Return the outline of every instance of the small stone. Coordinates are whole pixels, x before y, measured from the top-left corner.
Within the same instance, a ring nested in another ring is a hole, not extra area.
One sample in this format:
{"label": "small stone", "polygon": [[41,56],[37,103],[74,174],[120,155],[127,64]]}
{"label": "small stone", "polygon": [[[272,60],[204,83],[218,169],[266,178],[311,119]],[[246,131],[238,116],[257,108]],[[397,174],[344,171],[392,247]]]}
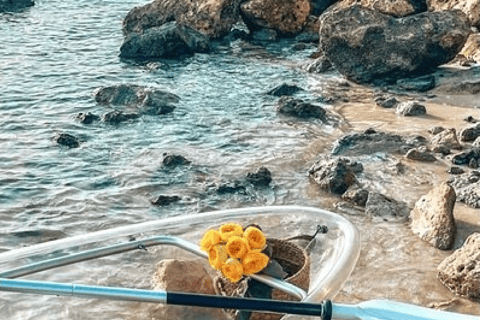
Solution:
{"label": "small stone", "polygon": [[246,176],[246,180],[255,186],[260,187],[264,187],[269,185],[272,180],[271,176],[271,172],[268,169],[264,167],[260,167],[256,172],[248,172]]}
{"label": "small stone", "polygon": [[438,273],[437,277],[447,288],[455,294],[461,296],[479,301],[480,297],[480,233],[474,233],[468,237],[462,247],[441,262],[437,269]]}
{"label": "small stone", "polygon": [[440,154],[441,156],[445,156],[451,154],[451,150],[447,147],[442,145],[438,146],[433,146],[432,151],[434,153]]}
{"label": "small stone", "polygon": [[180,201],[181,199],[180,197],[175,195],[173,196],[163,195],[159,195],[156,199],[152,201],[152,204],[159,206],[166,206],[172,203],[174,203]]}
{"label": "small stone", "polygon": [[162,164],[167,167],[174,167],[182,165],[187,165],[191,163],[191,161],[190,161],[181,155],[173,154],[164,154],[164,157],[162,161]]}
{"label": "small stone", "polygon": [[284,83],[267,92],[268,95],[279,96],[277,97],[284,96],[289,96],[293,95],[302,89],[295,85],[292,85]]}
{"label": "small stone", "polygon": [[376,98],[375,101],[377,105],[383,108],[396,108],[400,102],[399,100],[398,100],[394,97],[389,97],[383,98],[385,97],[378,97],[380,98]]}
{"label": "small stone", "polygon": [[313,165],[308,172],[310,177],[319,185],[321,189],[337,194],[342,194],[352,185],[357,181],[356,176],[350,165],[350,160],[345,158],[341,158],[339,159],[319,162]]}
{"label": "small stone", "polygon": [[324,56],[326,55],[322,55],[314,60],[314,61],[310,63],[305,66],[306,71],[312,73],[323,73],[334,69],[333,66],[330,61]]}
{"label": "small stone", "polygon": [[342,199],[343,199],[354,204],[358,206],[365,207],[368,197],[369,192],[366,190],[357,186],[353,186],[355,187],[351,187],[342,195]]}
{"label": "small stone", "polygon": [[467,117],[463,120],[466,122],[471,123],[476,123],[480,121],[474,118],[471,115]]}
{"label": "small stone", "polygon": [[216,188],[216,192],[221,195],[224,194],[240,194],[247,195],[246,188],[243,184],[238,181],[232,181],[234,182],[229,182],[223,183]]}
{"label": "small stone", "polygon": [[409,211],[406,205],[402,203],[378,193],[374,193],[370,192],[365,206],[365,212],[367,216],[372,217],[380,217],[386,220],[406,220],[408,216]]}
{"label": "small stone", "polygon": [[465,171],[461,168],[457,166],[450,166],[450,167],[447,172],[451,174],[463,174]]}
{"label": "small stone", "polygon": [[427,130],[430,134],[435,135],[436,135],[445,130],[445,128],[440,126],[436,126],[434,127],[433,127]]}
{"label": "small stone", "polygon": [[430,243],[435,247],[442,250],[449,250],[454,242],[456,231],[456,227],[453,214],[454,207],[456,199],[456,194],[453,188],[446,183],[443,183],[432,190],[426,195],[416,202],[414,209],[410,213],[412,231],[416,234],[423,240]]}
{"label": "small stone", "polygon": [[138,118],[138,114],[132,113],[124,113],[121,111],[112,111],[107,113],[102,116],[102,121],[109,124],[118,124],[129,120]]}
{"label": "small stone", "polygon": [[423,151],[417,148],[413,148],[415,149],[410,149],[405,156],[407,158],[413,160],[425,162],[432,162],[436,161],[436,159],[434,155],[430,153]]}
{"label": "small stone", "polygon": [[314,118],[319,119],[323,122],[326,122],[326,111],[322,107],[308,103],[307,103],[300,99],[295,99],[291,97],[286,96],[282,96],[277,103],[277,111],[281,114],[298,117],[299,118]]}
{"label": "small stone", "polygon": [[457,138],[456,130],[453,128],[449,128],[451,129],[446,129],[435,135],[431,140],[431,144],[437,146],[443,146],[449,149],[456,149],[461,151],[462,147]]}
{"label": "small stone", "polygon": [[473,141],[478,137],[480,136],[480,123],[476,123],[476,124],[471,125],[461,130],[459,136],[461,141],[465,142],[469,142]]}
{"label": "small stone", "polygon": [[65,147],[72,148],[77,148],[79,147],[79,143],[77,138],[75,136],[65,133],[59,133],[61,134],[57,134],[53,139],[53,141],[60,145],[67,146]]}
{"label": "small stone", "polygon": [[404,116],[414,116],[425,115],[426,113],[426,107],[414,101],[408,101],[410,102],[405,102],[400,104],[397,108],[397,113]]}
{"label": "small stone", "polygon": [[82,124],[90,124],[94,122],[94,121],[98,121],[100,118],[99,116],[95,115],[90,112],[86,112],[88,113],[81,113],[77,114],[75,118],[79,120]]}

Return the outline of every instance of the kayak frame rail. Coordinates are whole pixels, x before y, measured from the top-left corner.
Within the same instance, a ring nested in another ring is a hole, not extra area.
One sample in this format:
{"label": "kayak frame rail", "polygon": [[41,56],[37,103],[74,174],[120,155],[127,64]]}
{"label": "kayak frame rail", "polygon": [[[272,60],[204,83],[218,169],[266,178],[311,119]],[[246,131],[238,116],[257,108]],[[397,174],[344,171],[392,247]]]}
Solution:
{"label": "kayak frame rail", "polygon": [[[9,270],[0,273],[0,278],[16,278],[76,263],[112,255],[159,245],[170,245],[183,249],[203,258],[208,259],[208,255],[204,252],[196,245],[179,237],[162,235],[134,241],[130,241],[100,248],[93,249],[61,257],[45,260]],[[307,293],[302,289],[294,285],[273,277],[265,275],[254,274],[249,276],[254,279],[263,283],[271,287],[282,291],[296,297],[302,301],[307,297]]]}

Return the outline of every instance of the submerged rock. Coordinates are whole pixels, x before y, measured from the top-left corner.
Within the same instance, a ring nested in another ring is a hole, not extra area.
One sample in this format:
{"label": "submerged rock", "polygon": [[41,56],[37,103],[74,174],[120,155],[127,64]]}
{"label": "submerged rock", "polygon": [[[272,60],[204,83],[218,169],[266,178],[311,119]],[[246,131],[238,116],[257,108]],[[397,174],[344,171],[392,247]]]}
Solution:
{"label": "submerged rock", "polygon": [[100,120],[100,117],[96,115],[91,113],[92,112],[88,112],[86,113],[80,113],[75,116],[75,118],[79,120],[82,124],[90,124],[94,122]]}
{"label": "submerged rock", "polygon": [[15,12],[19,11],[28,7],[34,6],[34,4],[35,4],[33,0],[0,0],[0,13],[5,12]]}
{"label": "submerged rock", "polygon": [[352,168],[352,164],[356,165],[356,162],[352,163],[349,159],[343,158],[333,160],[316,162],[308,171],[309,176],[324,190],[332,193],[341,195],[351,186],[357,181],[355,171],[356,168]]}
{"label": "submerged rock", "polygon": [[284,83],[268,91],[266,94],[280,97],[281,96],[289,96],[293,95],[299,91],[304,90],[299,87],[293,84],[290,84]]}
{"label": "submerged rock", "polygon": [[177,95],[157,89],[153,89],[135,85],[120,84],[122,85],[119,85],[107,87],[102,87],[96,90],[95,95],[95,99],[99,104],[109,106],[117,106],[132,107],[134,111],[144,114],[164,114],[172,112],[180,99]]}
{"label": "submerged rock", "polygon": [[182,165],[187,165],[191,163],[192,162],[184,157],[184,156],[176,154],[166,154],[166,153],[163,155],[164,157],[162,161],[162,164],[167,167],[174,167]]}
{"label": "submerged rock", "polygon": [[480,233],[474,233],[468,237],[462,247],[454,252],[454,253],[441,262],[437,268],[438,274],[437,276],[441,283],[455,294],[461,296],[471,299],[480,300]]}
{"label": "submerged rock", "polygon": [[443,250],[449,250],[453,244],[456,233],[456,227],[453,214],[454,207],[456,199],[454,188],[445,183],[443,183],[433,189],[426,195],[422,196],[416,203],[414,209],[410,212],[411,226],[412,231],[416,234],[423,240],[430,243],[436,248]]}
{"label": "submerged rock", "polygon": [[410,101],[408,102],[404,102],[398,105],[397,108],[396,112],[404,116],[414,116],[425,115],[426,113],[426,107],[414,101]]}
{"label": "submerged rock", "polygon": [[327,121],[326,116],[326,111],[322,107],[308,103],[307,103],[300,99],[296,99],[291,97],[284,96],[279,99],[277,103],[277,111],[281,114],[298,117],[299,118],[314,118],[319,119],[323,122]]}
{"label": "submerged rock", "polygon": [[175,22],[170,22],[161,26],[148,29],[142,34],[131,34],[125,39],[120,49],[120,58],[139,59],[170,58],[178,58],[186,54],[191,54],[196,52],[201,53],[208,53],[210,50],[210,43],[208,37],[189,27],[181,25]]}
{"label": "submerged rock", "polygon": [[125,113],[121,111],[116,110],[107,113],[103,115],[102,116],[101,118],[103,122],[110,124],[119,124],[126,121],[138,118],[139,116],[138,114],[132,113]]}
{"label": "submerged rock", "polygon": [[372,154],[378,152],[400,153],[404,154],[409,150],[416,147],[422,146],[426,144],[426,139],[420,139],[417,137],[405,137],[398,135],[381,132],[378,132],[372,129],[369,129],[362,133],[353,133],[345,135],[334,143],[334,147],[331,153],[335,155],[346,154]]}
{"label": "submerged rock", "polygon": [[459,175],[451,177],[448,182],[455,190],[457,197],[457,201],[460,201],[474,208],[480,208],[480,172],[475,170]]}
{"label": "submerged rock", "polygon": [[61,145],[65,146],[69,148],[78,148],[80,144],[79,143],[78,138],[72,135],[65,133],[62,133],[58,134],[53,137],[53,141],[58,144]]}
{"label": "submerged rock", "polygon": [[171,196],[167,195],[159,195],[156,199],[152,201],[153,206],[154,205],[161,206],[166,206],[172,203],[174,203],[180,201],[181,199],[179,196],[175,195]]}
{"label": "submerged rock", "polygon": [[417,74],[432,72],[436,67],[449,61],[460,51],[470,32],[470,26],[467,17],[459,11],[433,12],[426,12],[399,19],[356,5],[345,9],[331,10],[322,15],[320,31],[320,47],[337,70],[347,78],[360,83],[380,83],[391,82]]}
{"label": "submerged rock", "polygon": [[240,6],[242,17],[244,21],[251,31],[263,28],[267,28],[275,30],[281,35],[290,36],[294,35],[301,31],[306,23],[310,13],[310,0],[245,0]]}
{"label": "submerged rock", "polygon": [[365,206],[365,212],[367,216],[372,217],[380,217],[386,220],[406,220],[408,216],[409,212],[408,208],[403,202],[399,202],[395,200],[378,193],[374,193],[370,192]]}
{"label": "submerged rock", "polygon": [[125,36],[131,35],[133,33],[141,34],[151,28],[159,27],[174,20],[185,26],[193,29],[202,34],[211,38],[219,38],[225,36],[231,30],[233,25],[240,20],[239,9],[240,0],[217,0],[213,1],[189,0],[157,0],[143,6],[138,6],[134,8],[128,13],[123,22],[123,32]]}
{"label": "submerged rock", "polygon": [[272,180],[271,173],[267,168],[262,166],[263,167],[258,168],[255,172],[248,172],[246,176],[246,180],[255,186],[260,187],[268,186]]}

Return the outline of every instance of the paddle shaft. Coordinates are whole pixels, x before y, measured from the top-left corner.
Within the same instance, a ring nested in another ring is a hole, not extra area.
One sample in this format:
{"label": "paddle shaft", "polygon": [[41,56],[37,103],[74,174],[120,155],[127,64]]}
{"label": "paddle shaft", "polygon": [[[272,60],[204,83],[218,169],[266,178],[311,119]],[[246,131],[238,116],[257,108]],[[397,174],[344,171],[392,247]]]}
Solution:
{"label": "paddle shaft", "polygon": [[315,316],[319,317],[323,320],[331,320],[332,310],[332,305],[330,301],[320,304],[260,299],[241,298],[183,293],[179,293],[136,289],[116,288],[109,287],[34,281],[6,279],[0,278],[0,291],[6,291],[24,293],[71,296],[89,298],[128,301],[163,303],[177,305],[232,309],[302,315]]}

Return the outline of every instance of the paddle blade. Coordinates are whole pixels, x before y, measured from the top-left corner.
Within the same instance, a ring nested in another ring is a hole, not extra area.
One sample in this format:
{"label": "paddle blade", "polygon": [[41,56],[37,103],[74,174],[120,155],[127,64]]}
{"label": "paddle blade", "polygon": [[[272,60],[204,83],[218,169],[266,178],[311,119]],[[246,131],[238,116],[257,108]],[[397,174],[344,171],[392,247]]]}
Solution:
{"label": "paddle blade", "polygon": [[480,320],[480,316],[476,316],[449,312],[442,311],[418,306],[409,304],[385,300],[372,300],[349,306],[345,305],[334,305],[333,310],[333,319],[352,319],[375,320]]}

